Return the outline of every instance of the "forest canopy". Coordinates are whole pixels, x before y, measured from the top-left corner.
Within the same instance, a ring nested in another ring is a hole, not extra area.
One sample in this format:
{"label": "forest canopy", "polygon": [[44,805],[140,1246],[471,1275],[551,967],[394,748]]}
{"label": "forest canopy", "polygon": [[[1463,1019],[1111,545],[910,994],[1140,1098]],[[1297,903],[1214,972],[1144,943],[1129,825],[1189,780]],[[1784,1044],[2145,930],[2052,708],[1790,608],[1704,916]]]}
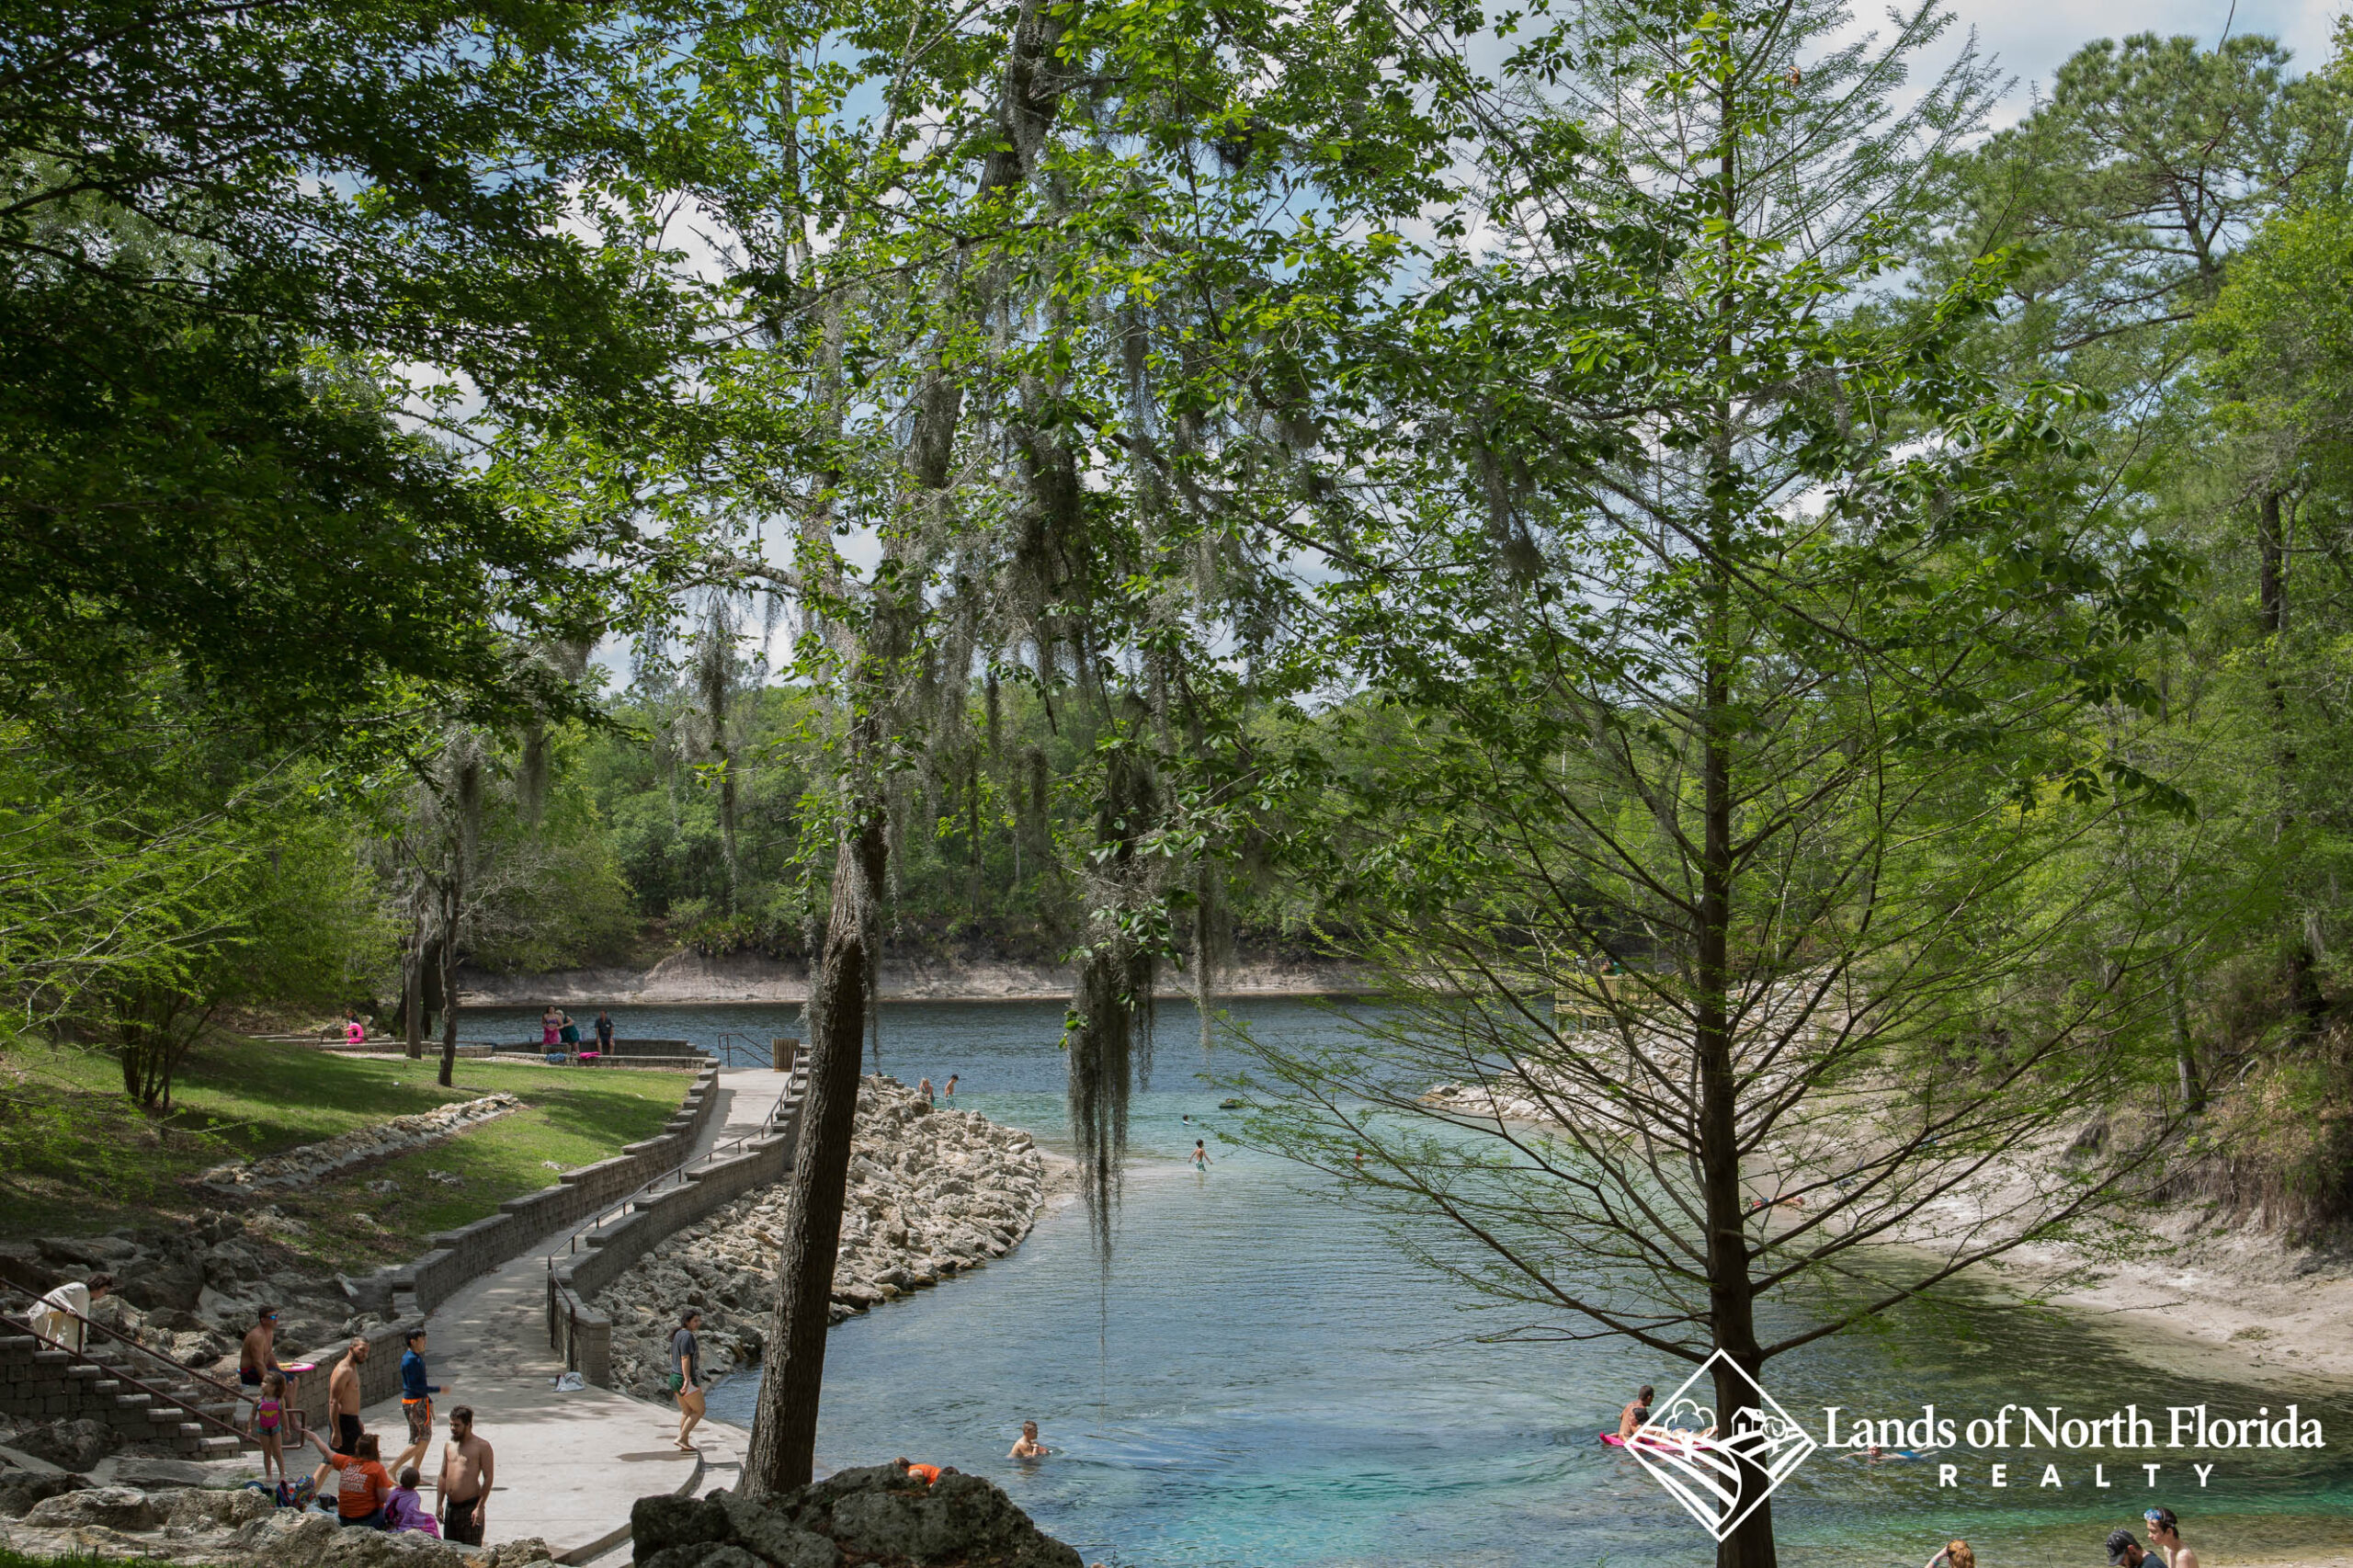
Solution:
{"label": "forest canopy", "polygon": [[[1978,1171],[2098,1114],[2120,1133],[2004,1245],[2130,1200],[2136,1151],[2179,1149],[2178,1183],[2302,1234],[2353,1221],[2353,824],[2343,798],[2353,604],[2353,31],[2311,62],[2260,36],[2089,40],[2006,119],[2003,69],[1937,4],[1860,19],[1834,0],[1534,6],[775,0],[242,2],[189,18],[148,0],[0,1],[0,1043],[117,1052],[132,1098],[167,1114],[173,1064],[226,1026],[358,1013],[452,1061],[469,977],[745,953],[805,971],[818,1084],[796,1203],[823,1205],[880,961],[893,955],[1010,958],[1067,980],[1071,1124],[1103,1246],[1155,994],[1191,992],[1209,1014],[1236,960],[1277,949],[1378,975],[1393,1020],[1329,1060],[1239,1043],[1269,1146],[1372,1185],[1405,1223],[1442,1223],[1465,1181],[1524,1219],[1530,1159],[1576,1194],[1466,1284],[1679,1353],[1776,1354],[1754,1310]],[[776,1395],[752,1467],[779,1486],[806,1468],[831,1242],[813,1210],[788,1250]],[[1567,1144],[1468,1169],[1349,1108],[1410,1108],[1445,1079],[1533,1094]],[[1760,1169],[1804,1170],[1861,1150],[1810,1240],[1765,1233],[1745,1207]],[[1639,1308],[1575,1295],[1574,1265],[1623,1246],[1656,1287]],[[1629,1240],[1622,1212],[1665,1194],[1675,1243]],[[1915,1291],[1868,1289],[1827,1334]],[[1769,1562],[1769,1513],[1725,1551]]]}

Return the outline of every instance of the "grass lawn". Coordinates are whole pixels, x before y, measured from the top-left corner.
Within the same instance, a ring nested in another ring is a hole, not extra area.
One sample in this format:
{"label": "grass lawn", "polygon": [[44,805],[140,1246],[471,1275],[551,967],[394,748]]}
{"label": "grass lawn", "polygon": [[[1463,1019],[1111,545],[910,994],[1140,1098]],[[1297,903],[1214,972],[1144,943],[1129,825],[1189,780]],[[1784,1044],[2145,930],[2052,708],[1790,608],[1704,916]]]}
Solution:
{"label": "grass lawn", "polygon": [[[169,1117],[148,1117],[123,1095],[115,1057],[99,1048],[35,1046],[0,1055],[0,1239],[99,1233],[115,1227],[192,1219],[220,1203],[187,1184],[210,1167],[310,1143],[360,1126],[501,1090],[517,1095],[526,1108],[444,1143],[361,1168],[325,1184],[257,1197],[282,1216],[267,1226],[278,1239],[325,1266],[354,1273],[415,1256],[428,1233],[485,1217],[504,1199],[552,1184],[560,1171],[592,1163],[656,1132],[677,1108],[692,1077],[684,1072],[572,1069],[460,1059],[452,1089],[434,1082],[438,1062],[356,1059],[295,1044],[226,1040],[200,1047],[178,1079]],[[371,1192],[368,1184],[390,1180],[395,1191]]]}

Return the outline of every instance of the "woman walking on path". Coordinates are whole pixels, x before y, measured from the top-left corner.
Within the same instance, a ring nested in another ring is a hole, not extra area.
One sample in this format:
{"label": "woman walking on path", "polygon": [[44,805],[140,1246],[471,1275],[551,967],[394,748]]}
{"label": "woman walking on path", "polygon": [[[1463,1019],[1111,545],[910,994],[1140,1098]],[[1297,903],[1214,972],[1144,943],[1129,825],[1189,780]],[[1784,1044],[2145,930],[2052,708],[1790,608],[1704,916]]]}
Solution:
{"label": "woman walking on path", "polygon": [[688,1439],[693,1429],[705,1415],[705,1399],[699,1384],[699,1344],[695,1331],[702,1316],[698,1309],[688,1308],[671,1341],[672,1383],[682,1416],[676,1444],[682,1452],[699,1451]]}

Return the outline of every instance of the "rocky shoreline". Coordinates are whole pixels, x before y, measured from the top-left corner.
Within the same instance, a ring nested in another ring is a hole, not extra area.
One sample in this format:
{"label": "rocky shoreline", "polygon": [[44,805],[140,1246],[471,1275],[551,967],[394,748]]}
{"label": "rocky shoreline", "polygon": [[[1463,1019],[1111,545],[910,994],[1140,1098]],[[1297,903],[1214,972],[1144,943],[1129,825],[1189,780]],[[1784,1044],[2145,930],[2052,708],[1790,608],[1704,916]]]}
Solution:
{"label": "rocky shoreline", "polygon": [[[835,1323],[1004,1256],[1029,1235],[1059,1175],[1028,1133],[964,1111],[926,1108],[919,1095],[886,1075],[861,1082],[833,1307]],[[784,1226],[785,1187],[780,1184],[751,1195],[671,1236],[601,1293],[595,1303],[611,1317],[614,1386],[647,1398],[666,1399],[666,1345],[683,1307],[695,1304],[705,1313],[699,1344],[705,1375],[718,1377],[757,1360],[775,1305],[777,1238]]]}
{"label": "rocky shoreline", "polygon": [[[584,1007],[741,1003],[800,1004],[807,1000],[808,964],[746,954],[711,956],[688,950],[672,954],[648,969],[606,968],[530,974],[496,974],[461,971],[460,997],[462,1005]],[[1075,974],[1071,967],[1000,959],[884,959],[877,978],[878,999],[886,1002],[1065,1001],[1072,995]],[[1376,977],[1360,966],[1330,960],[1300,960],[1245,952],[1218,977],[1219,994],[1227,998],[1361,994],[1376,988]],[[1189,978],[1173,971],[1164,976],[1160,995],[1175,1001],[1191,995]]]}

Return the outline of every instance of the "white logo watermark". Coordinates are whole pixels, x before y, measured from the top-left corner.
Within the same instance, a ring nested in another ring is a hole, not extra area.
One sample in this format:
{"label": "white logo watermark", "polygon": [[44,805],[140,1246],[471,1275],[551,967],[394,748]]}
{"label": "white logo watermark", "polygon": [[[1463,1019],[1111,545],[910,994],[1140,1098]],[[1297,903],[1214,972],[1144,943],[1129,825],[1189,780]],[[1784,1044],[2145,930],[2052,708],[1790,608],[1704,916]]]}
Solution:
{"label": "white logo watermark", "polygon": [[[1637,1430],[1626,1445],[1640,1463],[1721,1543],[1813,1453],[1818,1445],[1746,1371],[1718,1349],[1666,1400],[1663,1415]],[[1751,1390],[1756,1403],[1735,1411],[1729,1431],[1722,1431],[1713,1408],[1692,1392],[1705,1381],[1700,1396],[1713,1401],[1715,1370],[1720,1363]]]}

